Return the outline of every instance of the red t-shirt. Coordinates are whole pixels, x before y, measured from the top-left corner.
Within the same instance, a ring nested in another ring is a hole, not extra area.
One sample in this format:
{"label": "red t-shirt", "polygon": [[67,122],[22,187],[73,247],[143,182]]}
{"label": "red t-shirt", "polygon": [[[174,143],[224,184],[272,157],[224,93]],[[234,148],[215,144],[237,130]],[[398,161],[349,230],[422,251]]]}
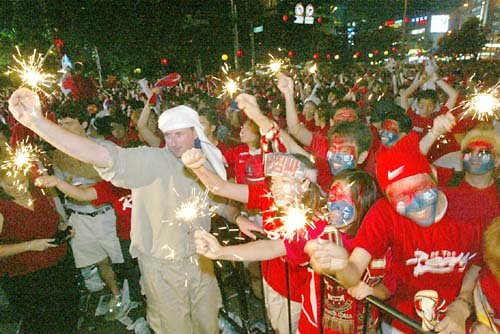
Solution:
{"label": "red t-shirt", "polygon": [[[489,305],[493,311],[493,315],[495,319],[500,319],[500,293],[497,292],[500,290],[500,283],[499,279],[495,277],[491,271],[488,266],[482,267],[479,277],[479,281],[481,289],[485,296]],[[497,322],[497,330],[500,330],[500,326]]]}
{"label": "red t-shirt", "polygon": [[[348,333],[363,333],[364,302],[357,300],[348,294],[347,290],[340,286],[330,278],[319,275],[308,268],[309,275],[308,280],[304,285],[303,291],[301,315],[299,320],[298,329],[301,333],[321,333],[319,324],[323,324],[323,333],[327,334]],[[287,257],[290,262],[299,265],[303,265],[309,262],[309,258],[304,249],[307,241],[319,238],[327,239],[327,236],[321,236],[327,223],[323,221],[318,221],[315,228],[308,231],[307,236],[291,241],[285,240],[285,246],[287,250]],[[395,280],[385,276],[388,261],[384,258],[372,260],[362,280],[372,287],[383,282],[391,292],[395,292]],[[377,308],[372,308],[369,327],[374,328],[378,325],[379,317]],[[343,245],[348,252],[352,252],[352,238],[341,232]],[[324,292],[321,296],[321,282],[323,278]]]}
{"label": "red t-shirt", "polygon": [[104,204],[111,203],[114,208],[116,216],[116,229],[118,237],[122,240],[130,240],[131,222],[131,210],[132,206],[130,190],[116,187],[111,184],[110,182],[102,180],[93,186],[97,194],[97,199],[92,201],[92,205],[96,206],[100,206]]}
{"label": "red t-shirt", "polygon": [[[29,241],[36,239],[53,238],[56,234],[59,217],[54,207],[47,196],[42,195],[40,191],[32,191],[32,197],[34,201],[33,206],[33,211],[25,208],[10,200],[0,200],[0,212],[3,216],[4,220],[2,231],[0,233],[0,243],[5,244],[11,244]],[[29,251],[0,259],[0,277],[4,274],[11,276],[15,276],[24,275],[52,267],[58,263],[64,256],[68,247],[64,244],[57,247],[51,248],[41,252],[35,251]]]}
{"label": "red t-shirt", "polygon": [[[447,211],[440,221],[427,227],[421,227],[409,219],[398,214],[385,198],[377,201],[368,212],[354,240],[354,247],[363,248],[375,258],[381,258],[390,247],[392,255],[391,269],[397,277],[398,282],[397,290],[389,302],[400,311],[417,320],[414,304],[414,295],[421,290],[436,290],[440,298],[444,299],[447,304],[453,301],[459,292],[464,274],[471,263],[480,264],[481,260],[480,246],[481,234],[480,227],[476,224],[465,224],[452,218]],[[412,331],[398,321],[393,321],[393,326],[405,332]]]}
{"label": "red t-shirt", "polygon": [[249,146],[244,143],[233,148],[228,149],[222,152],[229,166],[228,168],[230,175],[235,175],[236,183],[241,184],[249,184],[263,182],[265,180],[263,159],[261,154],[252,155],[249,151]]}
{"label": "red t-shirt", "polygon": [[316,127],[314,119],[312,119],[308,121],[306,120],[304,115],[301,113],[299,113],[298,116],[299,122],[305,126],[308,131],[314,132],[316,129]]}
{"label": "red t-shirt", "polygon": [[491,223],[493,219],[500,216],[500,203],[498,189],[495,182],[489,187],[482,189],[473,187],[469,184],[464,179],[458,187],[450,188],[447,189],[447,195],[450,199],[449,204],[449,210],[450,216],[457,220],[460,220],[466,223],[476,223],[480,224],[483,230]]}
{"label": "red t-shirt", "polygon": [[[257,209],[262,210],[264,229],[269,232],[281,226],[281,222],[277,219],[273,219],[275,215],[271,208],[274,201],[270,195],[270,190],[266,183],[249,185],[249,194],[247,206],[248,210]],[[287,298],[288,294],[287,288],[286,269],[286,262],[284,257],[280,257],[269,261],[262,261],[262,276],[273,289],[282,296]],[[301,302],[302,288],[305,281],[308,275],[306,268],[291,264],[288,265],[290,292],[290,300],[297,302]]]}
{"label": "red t-shirt", "polygon": [[[448,133],[438,140],[436,140],[430,149],[427,155],[430,162],[432,162],[449,153],[461,150],[460,149],[460,145],[456,140],[454,135],[460,133],[464,133],[473,128],[477,123],[477,121],[470,118],[463,118],[455,112],[453,112],[457,121],[457,123],[450,133]],[[450,110],[444,105],[440,110],[429,117],[423,117],[417,114],[412,108],[408,108],[407,115],[411,118],[413,126],[413,130],[419,133],[421,138],[432,128],[433,122],[436,117],[448,112]]]}

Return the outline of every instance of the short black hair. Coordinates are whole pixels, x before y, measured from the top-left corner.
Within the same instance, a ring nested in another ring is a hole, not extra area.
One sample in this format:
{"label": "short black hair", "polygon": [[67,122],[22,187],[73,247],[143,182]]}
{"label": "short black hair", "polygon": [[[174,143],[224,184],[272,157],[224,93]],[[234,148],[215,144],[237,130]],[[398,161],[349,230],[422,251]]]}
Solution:
{"label": "short black hair", "polygon": [[419,92],[418,92],[416,96],[418,101],[419,101],[422,99],[429,99],[436,103],[439,101],[439,97],[437,92],[435,90],[431,89],[427,89]]}
{"label": "short black hair", "polygon": [[358,120],[354,121],[348,121],[340,122],[336,124],[330,129],[328,133],[328,138],[331,142],[331,138],[335,135],[339,135],[355,142],[358,148],[358,153],[368,151],[371,146],[372,142],[372,133],[368,126],[364,123]]}
{"label": "short black hair", "polygon": [[359,106],[356,102],[352,101],[347,101],[343,100],[345,101],[341,101],[334,106],[331,115],[331,117],[334,117],[337,111],[341,109],[350,109],[355,111],[356,115],[356,116],[359,120],[360,116],[361,110]]}

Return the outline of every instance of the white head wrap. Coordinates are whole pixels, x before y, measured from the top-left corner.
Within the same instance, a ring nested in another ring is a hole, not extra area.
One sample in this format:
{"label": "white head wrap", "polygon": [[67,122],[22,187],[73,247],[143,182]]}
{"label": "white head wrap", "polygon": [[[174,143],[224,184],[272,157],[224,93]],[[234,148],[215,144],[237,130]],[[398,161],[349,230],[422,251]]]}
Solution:
{"label": "white head wrap", "polygon": [[224,167],[222,154],[218,148],[209,141],[204,132],[204,127],[200,124],[198,112],[186,106],[183,105],[165,110],[160,116],[158,122],[159,129],[164,133],[168,131],[194,127],[201,144],[201,148],[208,160],[215,170],[218,175],[225,180],[227,179],[225,167]]}

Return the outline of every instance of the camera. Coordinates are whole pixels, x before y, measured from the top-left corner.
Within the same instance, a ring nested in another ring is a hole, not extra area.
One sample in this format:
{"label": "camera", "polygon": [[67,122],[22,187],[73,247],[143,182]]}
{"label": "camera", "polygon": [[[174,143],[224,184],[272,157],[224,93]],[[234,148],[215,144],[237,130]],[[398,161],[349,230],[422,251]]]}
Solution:
{"label": "camera", "polygon": [[54,238],[55,240],[51,242],[52,244],[59,245],[63,244],[65,241],[69,239],[71,235],[72,228],[73,227],[69,226],[64,230],[58,230]]}

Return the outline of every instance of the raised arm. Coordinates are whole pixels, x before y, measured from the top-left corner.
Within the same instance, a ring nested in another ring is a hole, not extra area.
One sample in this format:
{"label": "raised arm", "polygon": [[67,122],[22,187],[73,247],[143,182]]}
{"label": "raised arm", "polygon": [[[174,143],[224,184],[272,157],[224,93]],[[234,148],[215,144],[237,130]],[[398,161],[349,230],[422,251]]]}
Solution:
{"label": "raised arm", "polygon": [[82,186],[75,186],[61,179],[54,175],[47,176],[43,176],[39,177],[35,180],[35,185],[41,187],[46,188],[55,187],[68,196],[79,201],[91,201],[97,199],[97,193],[94,187]]}
{"label": "raised arm", "polygon": [[44,117],[41,112],[40,100],[36,94],[27,88],[18,88],[11,96],[9,100],[9,109],[13,116],[22,124],[32,130],[45,140],[58,149],[67,154],[81,161],[92,164],[98,167],[109,167],[112,163],[111,157],[106,148],[91,140],[85,137],[74,134],[66,130],[54,123]]}
{"label": "raised arm", "polygon": [[432,128],[422,138],[419,143],[420,150],[423,155],[427,155],[434,142],[442,135],[446,134],[446,133],[451,131],[456,124],[456,120],[451,112],[447,112],[447,113],[439,116],[434,119]]}
{"label": "raised arm", "polygon": [[302,144],[307,146],[311,144],[312,138],[312,133],[304,126],[299,122],[298,116],[294,99],[294,86],[293,81],[291,78],[281,74],[278,78],[278,88],[282,93],[284,97],[285,101],[286,117],[287,125],[289,133],[294,137]]}
{"label": "raised arm", "polygon": [[401,107],[405,109],[406,112],[410,106],[409,101],[409,99],[420,86],[427,80],[426,76],[419,73],[420,74],[417,74],[414,80],[410,86],[402,92],[400,93],[401,99]]}
{"label": "raised arm", "polygon": [[441,78],[437,78],[437,76],[435,73],[435,81],[438,86],[448,95],[448,99],[446,103],[446,107],[450,110],[454,108],[458,99],[459,94],[457,90],[455,90],[452,86],[447,83]]}
{"label": "raised arm", "polygon": [[[149,99],[144,99],[144,107],[140,115],[137,125],[138,132],[147,144],[152,147],[159,147],[161,143],[161,139],[149,128],[148,123],[151,113],[151,106],[149,103]],[[152,89],[152,93],[156,95],[159,91],[159,88],[156,87]]]}
{"label": "raised arm", "polygon": [[203,165],[206,161],[206,157],[200,149],[190,149],[183,154],[181,158],[185,166],[193,171],[193,172],[200,180],[210,192],[216,195],[237,201],[243,203],[247,203],[249,194],[248,185],[244,184],[237,184],[226,181],[221,178],[215,173],[211,171]]}

